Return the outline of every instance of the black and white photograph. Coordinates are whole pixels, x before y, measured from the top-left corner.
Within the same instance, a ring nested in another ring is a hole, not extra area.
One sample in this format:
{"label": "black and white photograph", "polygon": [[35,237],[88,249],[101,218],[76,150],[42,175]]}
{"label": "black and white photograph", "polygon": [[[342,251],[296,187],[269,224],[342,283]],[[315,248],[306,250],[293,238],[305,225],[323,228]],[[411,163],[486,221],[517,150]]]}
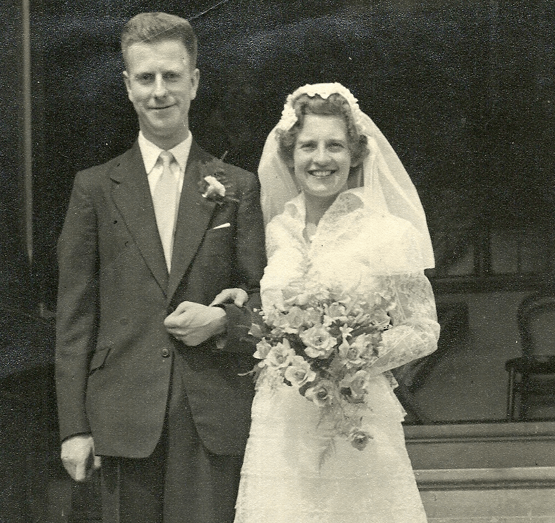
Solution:
{"label": "black and white photograph", "polygon": [[555,3],[548,0],[127,0],[5,0],[1,13],[0,209],[0,523],[555,523]]}

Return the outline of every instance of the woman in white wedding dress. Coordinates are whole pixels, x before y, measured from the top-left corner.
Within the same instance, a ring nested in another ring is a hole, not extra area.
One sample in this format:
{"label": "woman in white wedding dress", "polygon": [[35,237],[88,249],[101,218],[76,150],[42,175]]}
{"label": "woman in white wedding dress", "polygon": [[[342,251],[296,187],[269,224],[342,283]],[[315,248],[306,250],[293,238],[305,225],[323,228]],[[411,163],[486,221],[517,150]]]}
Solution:
{"label": "woman in white wedding dress", "polygon": [[268,264],[260,287],[264,312],[283,305],[283,291],[300,284],[318,283],[358,294],[380,292],[393,296],[397,307],[390,312],[392,327],[384,332],[379,354],[366,378],[362,426],[372,437],[363,451],[333,433],[333,428],[322,419],[317,405],[303,397],[295,387],[265,379],[264,370],[259,377],[252,412],[252,425],[241,476],[235,523],[424,523],[426,519],[405,445],[402,423],[405,413],[393,392],[395,382],[389,370],[430,353],[436,349],[439,332],[432,289],[423,271],[433,265],[433,254],[424,213],[414,186],[391,146],[369,117],[362,113],[354,96],[340,84],[305,85],[288,97],[281,120],[267,139],[259,170],[267,232]]}

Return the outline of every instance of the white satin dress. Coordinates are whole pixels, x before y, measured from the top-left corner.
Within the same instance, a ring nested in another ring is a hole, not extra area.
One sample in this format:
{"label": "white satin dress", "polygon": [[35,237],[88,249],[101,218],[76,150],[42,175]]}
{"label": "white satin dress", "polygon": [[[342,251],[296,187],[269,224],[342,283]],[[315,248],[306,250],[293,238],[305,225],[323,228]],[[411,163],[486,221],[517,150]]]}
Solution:
{"label": "white satin dress", "polygon": [[421,523],[427,521],[406,450],[402,423],[405,413],[393,392],[394,381],[388,370],[430,353],[436,349],[439,332],[432,289],[423,272],[415,229],[407,222],[391,215],[380,215],[365,207],[362,193],[355,189],[341,194],[320,221],[316,233],[310,242],[304,238],[305,208],[302,194],[287,204],[284,213],[274,218],[267,227],[268,265],[261,283],[264,308],[280,303],[282,290],[289,284],[303,280],[341,286],[345,291],[373,292],[384,288],[394,293],[397,305],[392,314],[394,327],[384,333],[383,350],[372,368],[362,427],[370,432],[372,438],[366,448],[360,452],[344,439],[334,438],[332,450],[321,465],[321,457],[332,436],[330,428],[321,423],[318,407],[300,395],[297,389],[283,384],[276,387],[260,375],[252,410],[252,425],[245,456],[236,508],[236,523]]}

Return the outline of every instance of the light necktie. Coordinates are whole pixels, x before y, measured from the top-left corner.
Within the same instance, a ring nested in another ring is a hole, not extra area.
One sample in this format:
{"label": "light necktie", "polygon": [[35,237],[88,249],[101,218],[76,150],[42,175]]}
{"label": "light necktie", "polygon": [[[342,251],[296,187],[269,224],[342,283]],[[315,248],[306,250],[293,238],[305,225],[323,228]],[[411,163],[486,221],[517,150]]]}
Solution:
{"label": "light necktie", "polygon": [[169,271],[171,267],[171,261],[176,210],[177,206],[177,200],[178,182],[171,168],[171,164],[174,159],[173,154],[167,151],[163,151],[158,158],[162,161],[163,171],[154,189],[153,200],[156,220],[163,248],[167,266]]}

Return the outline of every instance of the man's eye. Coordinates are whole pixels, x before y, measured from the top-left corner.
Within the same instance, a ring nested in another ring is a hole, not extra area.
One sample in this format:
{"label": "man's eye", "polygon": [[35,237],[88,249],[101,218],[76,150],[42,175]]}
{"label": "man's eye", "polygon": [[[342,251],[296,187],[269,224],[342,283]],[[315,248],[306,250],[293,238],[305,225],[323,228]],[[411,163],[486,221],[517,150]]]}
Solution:
{"label": "man's eye", "polygon": [[142,74],[137,76],[137,80],[142,83],[147,83],[153,80],[154,76],[154,75],[146,73]]}
{"label": "man's eye", "polygon": [[169,72],[170,73],[166,73],[163,75],[165,80],[170,81],[175,81],[179,79],[180,77],[181,76],[177,73]]}

